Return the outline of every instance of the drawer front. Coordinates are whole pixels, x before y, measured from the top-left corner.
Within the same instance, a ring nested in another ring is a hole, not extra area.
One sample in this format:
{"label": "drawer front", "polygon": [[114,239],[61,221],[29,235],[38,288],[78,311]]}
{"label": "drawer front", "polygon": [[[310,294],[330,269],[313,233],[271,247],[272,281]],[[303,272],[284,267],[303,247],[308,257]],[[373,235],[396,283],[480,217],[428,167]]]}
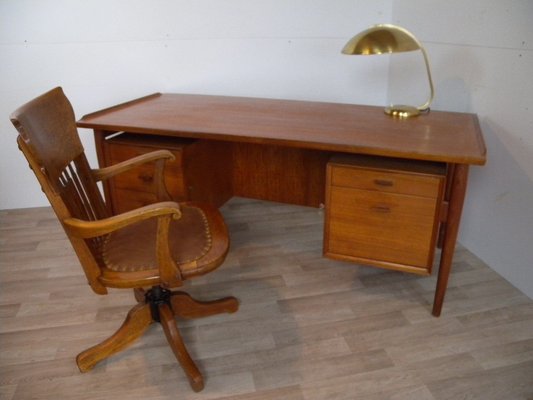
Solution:
{"label": "drawer front", "polygon": [[333,165],[331,171],[331,185],[335,186],[377,191],[420,196],[434,198],[438,198],[441,177],[428,175],[411,174],[399,172],[373,170],[361,168]]}
{"label": "drawer front", "polygon": [[[154,193],[154,163],[146,163],[120,174],[113,178],[113,186],[118,190],[125,190],[131,192],[134,196],[135,192]],[[182,166],[182,151],[172,151],[176,159],[165,163],[165,182],[168,192],[174,200],[182,200],[186,198],[186,187],[183,179]],[[126,146],[115,144],[109,144],[109,164],[112,165],[130,158],[150,152],[155,150],[149,147],[135,146]]]}
{"label": "drawer front", "polygon": [[143,192],[135,191],[124,189],[118,189],[114,188],[113,193],[114,213],[122,213],[128,211],[157,202],[157,197],[155,194],[148,192]]}
{"label": "drawer front", "polygon": [[435,223],[437,199],[399,194],[339,187],[332,187],[330,192],[329,217],[329,237],[327,245],[329,253],[366,259],[408,265],[430,269],[432,265],[434,236],[436,234]]}

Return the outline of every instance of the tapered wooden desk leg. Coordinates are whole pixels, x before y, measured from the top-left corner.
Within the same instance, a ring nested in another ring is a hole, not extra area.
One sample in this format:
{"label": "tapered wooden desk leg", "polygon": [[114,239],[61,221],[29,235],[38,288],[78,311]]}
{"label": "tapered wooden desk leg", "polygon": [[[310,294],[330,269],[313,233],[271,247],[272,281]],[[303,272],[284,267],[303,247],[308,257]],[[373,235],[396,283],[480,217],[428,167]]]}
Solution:
{"label": "tapered wooden desk leg", "polygon": [[200,372],[188,352],[184,344],[178,329],[174,318],[174,314],[170,307],[166,304],[159,304],[159,313],[160,321],[166,336],[167,340],[173,351],[177,359],[186,373],[190,382],[192,389],[197,392],[201,391],[204,387],[204,381]]}
{"label": "tapered wooden desk leg", "polygon": [[150,325],[153,322],[149,304],[138,304],[129,311],[125,320],[120,328],[109,338],[99,344],[84,351],[77,356],[76,361],[81,372],[85,372],[93,368],[97,363],[122,350],[131,344],[132,342],[140,337]]}
{"label": "tapered wooden desk leg", "polygon": [[[448,179],[446,180],[446,184],[444,196],[444,201],[449,204],[450,197],[451,197],[453,178],[455,172],[455,168],[456,164],[449,164],[447,167],[447,175]],[[446,225],[443,221],[440,226],[437,241],[437,248],[442,249],[446,229]]]}
{"label": "tapered wooden desk leg", "polygon": [[445,295],[452,264],[459,227],[466,191],[468,172],[468,165],[464,164],[457,164],[454,169],[452,179],[448,213],[443,241],[438,277],[433,306],[432,314],[437,317],[440,316]]}
{"label": "tapered wooden desk leg", "polygon": [[188,294],[184,292],[173,292],[171,298],[171,303],[172,309],[175,315],[185,318],[198,318],[205,317],[222,313],[233,313],[237,311],[239,306],[238,300],[234,297],[228,297],[212,301],[199,301],[194,299]]}

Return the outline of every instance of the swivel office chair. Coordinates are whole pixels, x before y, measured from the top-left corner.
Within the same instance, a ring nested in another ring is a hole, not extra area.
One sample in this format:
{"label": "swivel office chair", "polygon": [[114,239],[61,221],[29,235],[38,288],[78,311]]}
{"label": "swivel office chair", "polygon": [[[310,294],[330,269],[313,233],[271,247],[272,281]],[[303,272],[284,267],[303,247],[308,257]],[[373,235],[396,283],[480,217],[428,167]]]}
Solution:
{"label": "swivel office chair", "polygon": [[[233,297],[207,302],[196,301],[184,292],[168,290],[183,285],[183,281],[207,273],[222,265],[229,247],[229,237],[223,218],[217,210],[208,205],[189,202],[177,203],[170,200],[163,183],[164,160],[174,158],[170,152],[162,150],[142,155],[110,167],[99,169],[90,168],[77,132],[73,109],[61,88],[55,88],[22,106],[11,115],[11,120],[19,133],[17,141],[73,246],[92,290],[98,294],[107,294],[107,288],[133,288],[137,304],[129,312],[123,324],[111,337],[99,344],[80,353],[76,359],[80,372],[88,371],[99,362],[125,348],[142,335],[152,322],[160,322],[171,348],[187,375],[193,390],[200,391],[204,386],[203,377],[188,353],[177,327],[175,317],[196,318],[224,312],[232,313],[238,310],[238,301]],[[153,162],[157,179],[154,189],[162,201],[117,215],[110,215],[96,183],[147,162]]]}

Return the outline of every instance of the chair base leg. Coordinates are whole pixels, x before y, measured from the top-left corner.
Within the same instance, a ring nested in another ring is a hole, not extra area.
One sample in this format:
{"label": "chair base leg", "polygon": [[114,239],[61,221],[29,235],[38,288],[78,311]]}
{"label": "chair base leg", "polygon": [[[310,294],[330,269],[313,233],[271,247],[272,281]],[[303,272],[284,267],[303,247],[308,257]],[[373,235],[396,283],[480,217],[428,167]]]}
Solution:
{"label": "chair base leg", "polygon": [[134,297],[137,301],[137,302],[141,303],[145,302],[145,300],[146,292],[144,288],[136,288],[132,290],[134,291]]}
{"label": "chair base leg", "polygon": [[238,310],[238,300],[233,297],[229,297],[213,301],[203,302],[194,299],[185,292],[171,292],[155,285],[151,290],[134,289],[134,294],[139,303],[131,309],[121,327],[110,337],[99,344],[88,349],[79,354],[76,359],[78,367],[81,372],[86,372],[93,368],[97,363],[126,348],[142,335],[151,324],[155,322],[161,323],[168,342],[188,378],[192,389],[197,392],[201,391],[204,386],[204,379],[188,352],[179,331],[175,318],[177,316],[184,318],[198,318],[223,313],[232,313]]}
{"label": "chair base leg", "polygon": [[228,297],[212,301],[199,301],[194,299],[188,294],[184,292],[178,291],[172,293],[170,300],[172,309],[175,315],[180,317],[189,319],[205,317],[222,313],[233,313],[237,311],[239,306],[238,300],[234,297]]}
{"label": "chair base leg", "polygon": [[159,307],[159,318],[168,342],[178,361],[182,367],[188,378],[192,389],[197,392],[201,391],[204,387],[204,381],[203,376],[190,356],[185,346],[182,338],[179,332],[173,312],[168,304],[161,304]]}
{"label": "chair base leg", "polygon": [[131,344],[143,334],[153,321],[149,304],[143,303],[139,303],[129,311],[125,320],[120,328],[110,337],[99,344],[88,349],[79,354],[76,359],[77,365],[81,372],[85,372],[93,368],[99,362],[124,349]]}

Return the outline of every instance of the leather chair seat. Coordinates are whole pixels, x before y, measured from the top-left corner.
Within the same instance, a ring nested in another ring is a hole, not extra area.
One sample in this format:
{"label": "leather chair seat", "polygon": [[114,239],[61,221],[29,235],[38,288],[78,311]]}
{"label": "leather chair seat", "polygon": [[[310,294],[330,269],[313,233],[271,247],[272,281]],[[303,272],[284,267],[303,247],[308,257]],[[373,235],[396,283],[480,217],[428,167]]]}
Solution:
{"label": "leather chair seat", "polygon": [[[172,220],[169,229],[169,246],[174,259],[178,266],[184,278],[206,273],[217,266],[211,262],[219,257],[221,252],[226,253],[230,244],[215,249],[212,245],[212,229],[227,230],[222,219],[217,217],[217,213],[209,206],[202,204],[202,208],[196,207],[190,203],[181,203],[181,218],[177,220]],[[103,245],[103,260],[108,269],[117,272],[136,272],[153,270],[157,274],[156,242],[157,220],[153,219],[148,219],[126,227],[108,235]]]}

